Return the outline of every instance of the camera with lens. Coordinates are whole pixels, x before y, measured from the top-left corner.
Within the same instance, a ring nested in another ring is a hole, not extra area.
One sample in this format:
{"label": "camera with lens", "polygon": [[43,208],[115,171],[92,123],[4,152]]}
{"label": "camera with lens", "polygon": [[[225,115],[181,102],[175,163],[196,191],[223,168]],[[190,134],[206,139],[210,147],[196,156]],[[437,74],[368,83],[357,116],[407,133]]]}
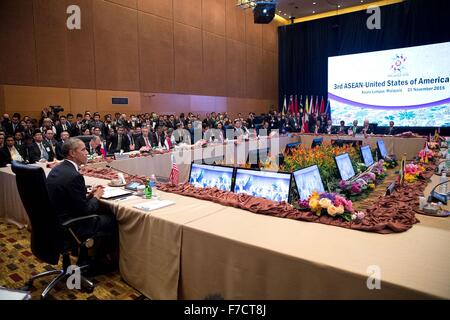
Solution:
{"label": "camera with lens", "polygon": [[56,115],[60,112],[63,112],[64,110],[65,109],[60,106],[50,106],[51,109],[54,114]]}

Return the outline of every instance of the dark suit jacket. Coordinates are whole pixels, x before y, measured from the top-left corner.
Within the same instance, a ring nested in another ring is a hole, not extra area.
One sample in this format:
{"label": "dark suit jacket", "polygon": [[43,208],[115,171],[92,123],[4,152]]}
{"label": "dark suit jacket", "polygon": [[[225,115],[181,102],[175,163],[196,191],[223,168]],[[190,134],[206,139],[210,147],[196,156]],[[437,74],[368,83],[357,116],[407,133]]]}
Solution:
{"label": "dark suit jacket", "polygon": [[[143,135],[139,135],[135,140],[135,150],[138,150],[143,147],[146,146],[145,140]],[[148,137],[147,137],[150,144],[150,147],[152,147],[153,143],[153,138],[151,133],[149,133]]]}
{"label": "dark suit jacket", "polygon": [[5,147],[0,148],[0,167],[5,167],[6,165],[11,163],[11,156],[7,146],[3,146]]}
{"label": "dark suit jacket", "polygon": [[[120,152],[120,148],[119,150],[117,149],[118,141],[118,136],[117,134],[112,137],[109,147],[108,145],[108,151],[109,153]],[[122,138],[122,148],[124,151],[125,152],[129,152],[130,150],[130,142],[127,135],[123,133]]]}
{"label": "dark suit jacket", "polygon": [[[28,155],[29,159],[28,159],[30,163],[34,163],[40,160],[41,158],[41,153],[38,145],[34,142],[28,147]],[[47,149],[48,157],[48,161],[53,161],[55,157],[55,155],[51,147],[45,140],[42,142],[45,149],[46,148]]]}
{"label": "dark suit jacket", "polygon": [[59,160],[63,160],[64,158],[62,150],[62,146],[64,142],[62,141],[58,141],[55,148],[56,154],[56,159]]}
{"label": "dark suit jacket", "polygon": [[[157,133],[155,132],[151,134],[152,140],[152,145],[153,147],[157,147],[158,145]],[[161,146],[164,147],[165,143],[165,138],[166,138],[164,133],[162,133],[160,137]]]}
{"label": "dark suit jacket", "polygon": [[99,206],[98,200],[95,198],[87,199],[86,195],[87,191],[83,177],[75,168],[73,164],[68,161],[63,161],[63,162],[51,170],[47,178],[47,184],[50,200],[53,204],[57,212],[59,220],[63,222],[73,218],[89,215],[94,213],[98,210]]}
{"label": "dark suit jacket", "polygon": [[389,127],[386,129],[386,133],[384,134],[389,135],[394,135],[396,134],[396,130],[395,127]]}

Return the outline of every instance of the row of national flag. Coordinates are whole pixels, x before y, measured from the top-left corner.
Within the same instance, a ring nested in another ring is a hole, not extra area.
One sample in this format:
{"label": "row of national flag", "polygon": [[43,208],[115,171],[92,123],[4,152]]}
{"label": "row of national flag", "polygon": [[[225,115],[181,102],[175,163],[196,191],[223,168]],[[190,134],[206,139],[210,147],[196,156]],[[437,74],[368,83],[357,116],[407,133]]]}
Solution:
{"label": "row of national flag", "polygon": [[318,116],[324,113],[327,115],[327,119],[331,119],[331,113],[330,102],[328,99],[326,107],[323,96],[322,95],[320,105],[319,102],[319,98],[317,95],[314,102],[314,95],[309,99],[307,95],[305,99],[305,104],[303,104],[301,95],[299,100],[297,95],[290,95],[289,102],[287,102],[287,98],[285,94],[283,102],[283,107],[281,112],[283,116],[288,112],[292,114],[302,113],[302,132],[308,132],[308,124],[310,116],[314,115]]}
{"label": "row of national flag", "polygon": [[311,115],[313,114],[320,115],[318,114],[326,113],[329,118],[331,114],[330,103],[329,99],[325,108],[325,103],[324,98],[322,95],[320,105],[319,102],[319,98],[317,95],[316,97],[312,96],[310,97],[306,96],[304,105],[302,100],[303,96],[300,96],[299,100],[297,95],[290,95],[289,102],[285,94],[283,102],[282,114],[290,113],[295,114],[299,113]]}

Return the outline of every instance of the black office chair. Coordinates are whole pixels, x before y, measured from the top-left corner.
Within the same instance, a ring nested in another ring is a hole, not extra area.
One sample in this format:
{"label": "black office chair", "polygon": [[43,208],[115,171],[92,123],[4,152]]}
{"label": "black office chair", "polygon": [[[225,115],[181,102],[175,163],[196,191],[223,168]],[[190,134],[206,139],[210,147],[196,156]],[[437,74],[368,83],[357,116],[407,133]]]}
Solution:
{"label": "black office chair", "polygon": [[[46,179],[44,171],[41,167],[26,165],[13,161],[12,164],[12,170],[16,175],[16,182],[19,193],[31,225],[31,250],[35,257],[42,261],[53,265],[57,265],[62,254],[62,258],[63,266],[61,270],[53,270],[44,272],[34,276],[26,283],[23,289],[28,291],[32,286],[35,279],[50,275],[57,274],[57,277],[53,279],[41,294],[41,299],[45,299],[53,287],[58,283],[67,279],[72,274],[68,269],[71,265],[70,256],[70,252],[75,252],[79,255],[76,264],[79,268],[80,274],[89,269],[87,249],[93,247],[95,241],[91,238],[81,242],[71,228],[78,223],[91,219],[98,219],[99,215],[91,215],[78,218],[72,219],[61,224],[58,220],[56,212],[50,201],[46,184]],[[81,274],[81,283],[87,292],[92,292],[95,285]]]}

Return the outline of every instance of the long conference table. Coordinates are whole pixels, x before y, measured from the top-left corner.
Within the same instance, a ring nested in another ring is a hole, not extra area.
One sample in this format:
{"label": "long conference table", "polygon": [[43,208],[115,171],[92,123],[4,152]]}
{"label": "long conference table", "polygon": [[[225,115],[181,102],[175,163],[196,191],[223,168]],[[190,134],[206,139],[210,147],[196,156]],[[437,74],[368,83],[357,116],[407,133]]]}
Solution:
{"label": "long conference table", "polygon": [[[119,224],[120,246],[120,272],[125,281],[151,299],[202,299],[212,295],[232,299],[403,299],[450,298],[450,219],[420,216],[420,223],[404,233],[383,235],[352,230],[331,226],[260,215],[211,202],[158,191],[161,199],[176,201],[174,205],[151,212],[145,212],[132,207],[147,200],[140,198],[104,201],[114,211]],[[10,168],[1,168],[0,173],[2,185],[6,184],[11,191],[3,199],[11,206],[20,199],[15,184],[15,178]],[[375,271],[381,280],[381,289],[368,289],[368,277]],[[86,184],[107,184],[105,180],[85,176]],[[439,177],[433,176],[425,194],[439,181]]]}

